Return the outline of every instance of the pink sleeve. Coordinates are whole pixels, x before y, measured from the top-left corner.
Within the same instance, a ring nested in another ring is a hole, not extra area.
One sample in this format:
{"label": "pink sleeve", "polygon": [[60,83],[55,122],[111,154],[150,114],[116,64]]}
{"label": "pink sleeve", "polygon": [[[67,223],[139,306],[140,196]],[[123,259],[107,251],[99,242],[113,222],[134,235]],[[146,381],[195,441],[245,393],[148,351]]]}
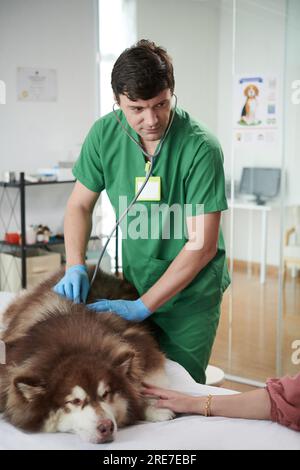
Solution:
{"label": "pink sleeve", "polygon": [[300,373],[294,377],[286,376],[281,379],[268,379],[266,386],[268,392],[271,400],[271,418],[272,420],[299,432],[300,430]]}

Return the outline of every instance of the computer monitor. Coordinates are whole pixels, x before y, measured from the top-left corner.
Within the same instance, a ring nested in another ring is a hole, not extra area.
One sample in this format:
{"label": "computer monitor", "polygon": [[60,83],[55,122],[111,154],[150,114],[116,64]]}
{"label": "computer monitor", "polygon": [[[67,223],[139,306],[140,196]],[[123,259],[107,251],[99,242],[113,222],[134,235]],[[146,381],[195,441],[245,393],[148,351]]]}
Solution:
{"label": "computer monitor", "polygon": [[259,205],[265,204],[266,200],[276,197],[278,194],[280,189],[281,175],[281,169],[277,168],[246,167],[244,167],[242,173],[239,190],[240,194],[250,194],[256,196],[256,203]]}

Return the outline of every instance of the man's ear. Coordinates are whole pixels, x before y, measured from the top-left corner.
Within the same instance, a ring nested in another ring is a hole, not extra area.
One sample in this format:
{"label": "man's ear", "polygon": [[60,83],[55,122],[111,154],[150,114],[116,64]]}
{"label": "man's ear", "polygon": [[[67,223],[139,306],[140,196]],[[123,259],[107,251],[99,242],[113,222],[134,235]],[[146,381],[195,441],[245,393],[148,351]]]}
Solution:
{"label": "man's ear", "polygon": [[26,401],[31,402],[40,396],[45,394],[46,391],[44,386],[41,381],[37,378],[31,377],[17,377],[14,381],[14,385],[16,389],[22,396]]}

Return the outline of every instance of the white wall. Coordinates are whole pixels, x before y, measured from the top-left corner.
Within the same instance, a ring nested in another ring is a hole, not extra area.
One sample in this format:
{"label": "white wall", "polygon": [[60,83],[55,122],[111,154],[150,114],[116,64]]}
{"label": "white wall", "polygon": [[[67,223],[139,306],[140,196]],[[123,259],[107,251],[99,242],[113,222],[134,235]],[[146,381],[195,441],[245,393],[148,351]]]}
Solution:
{"label": "white wall", "polygon": [[[94,0],[0,0],[0,78],[6,82],[7,90],[7,104],[0,106],[0,172],[7,170],[34,172],[37,168],[53,166],[60,160],[75,159],[85,136],[96,117],[98,107],[96,85],[96,26],[97,20]],[[41,102],[37,103],[17,101],[16,90],[16,71],[18,66],[28,67],[53,68],[57,70],[58,86],[58,97],[56,102]],[[41,221],[49,224],[54,228],[62,223],[63,215],[67,194],[71,187],[57,187],[42,191],[38,188],[29,189],[27,203],[30,214],[28,222],[35,223]]]}
{"label": "white wall", "polygon": [[[285,69],[286,25],[286,0],[265,0],[261,2],[254,0],[238,0],[236,14],[236,33],[233,41],[233,0],[222,0],[220,27],[220,61],[218,91],[219,100],[218,115],[218,134],[226,156],[225,163],[225,172],[227,177],[239,181],[243,167],[250,166],[282,167],[283,163],[282,128],[282,120],[279,124],[278,140],[273,144],[234,146],[232,142],[233,90],[233,72],[237,74],[274,75],[279,78],[281,90],[279,115],[282,115],[284,76]],[[261,250],[261,215],[258,211],[252,214],[253,218],[251,223],[251,214],[246,210],[235,210],[234,221],[233,258],[246,260],[250,249],[252,261],[260,262]],[[271,203],[273,209],[269,216],[268,239],[267,243],[268,249],[267,263],[271,265],[278,265],[280,252],[280,197]],[[230,233],[230,220],[228,212],[224,218],[224,227],[226,242],[229,247]],[[252,231],[252,241],[249,242],[249,231]],[[232,64],[233,53],[235,60]]]}
{"label": "white wall", "polygon": [[[0,79],[5,81],[7,86],[7,105],[0,105],[0,172],[7,169],[32,171],[38,167],[51,166],[61,159],[75,157],[79,146],[97,115],[96,71],[95,67],[96,21],[95,0],[0,0]],[[231,175],[232,99],[232,0],[137,0],[137,24],[138,38],[149,38],[166,47],[174,61],[176,85],[178,104],[190,112],[193,116],[206,123],[220,138],[224,150],[226,175]],[[261,73],[272,71],[282,75],[284,62],[286,0],[237,0],[236,73],[257,71]],[[21,103],[16,100],[16,70],[17,66],[30,66],[56,68],[58,75],[58,101],[54,103]],[[28,206],[31,211],[30,223],[42,222],[61,227],[67,194],[70,188],[64,187],[41,193],[38,188],[31,188],[28,197]],[[300,166],[297,151],[299,147],[299,119],[300,106],[289,104],[287,120],[286,159],[290,172],[288,187],[296,195],[292,200],[299,203],[299,182]],[[299,17],[299,0],[289,0],[288,61],[288,86],[292,80],[300,78],[298,54],[300,40],[299,23],[294,19]],[[266,153],[264,148],[254,154],[249,149],[239,149],[234,156],[233,174],[236,179],[240,176],[241,167],[258,161],[269,166],[282,162],[281,145]],[[248,214],[236,213],[235,258],[243,259],[247,258]],[[279,264],[279,219],[278,210],[271,213],[268,243],[269,249],[268,264]],[[261,223],[258,217],[254,217],[253,259],[258,261],[260,256],[259,232]],[[225,234],[229,240],[228,223],[225,223]]]}
{"label": "white wall", "polygon": [[[236,148],[232,156],[233,77],[232,58],[235,52],[235,70],[237,74],[247,73],[276,74],[279,78],[281,87],[284,87],[285,55],[286,49],[292,42],[299,50],[299,41],[295,40],[299,32],[295,22],[286,45],[286,0],[237,0],[235,51],[233,47],[233,0],[210,1],[190,0],[154,0],[150,2],[146,0],[137,0],[137,22],[138,38],[148,38],[166,47],[174,61],[176,85],[179,105],[189,111],[193,116],[206,123],[219,137],[224,151],[226,177],[239,180],[243,166],[283,166],[283,158],[282,133],[274,145],[255,146],[255,152],[251,146]],[[299,113],[300,106],[296,109],[294,104],[293,117],[289,109],[290,118],[286,140],[291,143],[285,155],[289,155],[289,188],[293,187],[293,195],[299,186],[294,175],[298,173],[299,158],[295,158],[298,141],[296,136],[300,135],[298,122],[295,113]],[[234,258],[246,260],[248,255],[249,213],[245,211],[235,211]],[[279,198],[269,217],[268,244],[268,264],[279,265],[280,233],[280,223]],[[261,222],[259,214],[253,214],[253,225],[252,260],[258,262],[260,258],[260,234]],[[299,0],[290,0],[289,18],[296,18],[295,8],[299,8]],[[229,247],[229,217],[225,214],[224,221],[225,235]],[[290,52],[291,56],[295,57],[295,50]],[[285,104],[281,95],[281,104]]]}
{"label": "white wall", "polygon": [[[239,0],[237,4],[235,52],[236,56],[235,67],[238,74],[247,72],[266,73],[274,72],[281,79],[282,93],[281,97],[282,105],[280,110],[282,117],[280,124],[281,139],[274,145],[255,146],[255,152],[249,146],[234,148],[232,165],[229,157],[225,162],[226,175],[238,180],[243,166],[273,166],[282,167],[287,182],[283,198],[284,203],[287,207],[285,213],[286,219],[284,228],[294,224],[292,205],[300,205],[300,188],[299,184],[300,164],[299,154],[300,138],[300,105],[293,104],[291,100],[291,85],[294,80],[300,79],[300,29],[299,25],[300,11],[300,4],[298,0],[264,0],[264,2]],[[218,134],[227,155],[231,153],[231,123],[226,112],[232,116],[233,93],[221,94],[222,88],[230,88],[231,74],[226,64],[232,56],[232,41],[230,37],[232,30],[232,0],[223,0],[221,19],[219,92],[220,106],[218,112]],[[279,196],[272,204],[273,208],[269,216],[268,241],[268,253],[267,264],[280,265],[280,207],[281,201]],[[234,251],[233,256],[238,259],[245,259],[248,251],[248,240],[250,228],[249,211],[235,210]],[[259,262],[261,249],[260,238],[261,222],[260,215],[253,213],[252,259]],[[225,226],[226,238],[229,242],[229,219],[226,215]]]}
{"label": "white wall", "polygon": [[286,37],[287,43],[287,47],[286,68],[287,68],[285,101],[286,105],[286,122],[285,129],[286,133],[285,152],[285,163],[288,175],[287,184],[287,194],[286,203],[292,205],[296,205],[300,206],[300,186],[299,182],[300,170],[300,104],[294,104],[290,96],[296,91],[292,89],[293,82],[300,79],[300,4],[299,0],[289,0],[287,12],[288,16],[287,23],[287,33]]}
{"label": "white wall", "polygon": [[213,130],[217,130],[217,100],[219,33],[219,1],[215,0],[204,1],[194,0],[137,0],[137,27],[138,39],[146,38],[152,40],[158,44],[165,47],[173,59],[175,75],[175,92],[178,97],[178,105],[184,108],[194,117],[204,122]]}
{"label": "white wall", "polygon": [[[232,63],[233,51],[235,55],[234,74],[274,75],[278,77],[281,91],[279,104],[282,105],[282,93],[285,59],[285,30],[286,0],[265,0],[261,2],[254,0],[240,0],[236,2],[236,30],[234,46],[232,40],[233,16],[232,0],[222,0],[221,19],[220,52],[219,97],[218,122],[218,132],[225,149],[230,153],[232,133],[231,129],[233,112]],[[282,142],[280,134],[278,140],[273,144],[244,145],[235,148],[233,172],[236,179],[240,178],[242,166],[282,166]],[[226,173],[231,175],[230,160],[226,159]],[[279,115],[283,114],[280,106]],[[280,129],[283,122],[279,122]]]}

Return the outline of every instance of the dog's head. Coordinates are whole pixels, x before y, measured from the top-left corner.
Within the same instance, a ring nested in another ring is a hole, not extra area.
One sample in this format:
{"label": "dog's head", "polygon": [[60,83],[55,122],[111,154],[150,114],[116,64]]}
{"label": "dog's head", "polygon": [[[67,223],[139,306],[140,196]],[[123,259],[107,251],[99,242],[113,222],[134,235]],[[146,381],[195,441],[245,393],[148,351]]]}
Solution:
{"label": "dog's head", "polygon": [[17,424],[28,430],[41,430],[47,432],[68,432],[77,434],[83,439],[92,443],[102,443],[112,441],[115,437],[118,427],[128,424],[142,418],[142,400],[139,393],[140,385],[137,381],[133,370],[135,361],[134,352],[126,346],[119,348],[118,353],[104,362],[103,357],[73,354],[58,363],[48,378],[41,379],[33,375],[14,377],[14,395],[9,406],[12,419],[12,413],[16,414]]}
{"label": "dog's head", "polygon": [[244,95],[249,98],[253,98],[259,95],[259,91],[258,87],[252,84],[251,84],[247,86],[244,91]]}

